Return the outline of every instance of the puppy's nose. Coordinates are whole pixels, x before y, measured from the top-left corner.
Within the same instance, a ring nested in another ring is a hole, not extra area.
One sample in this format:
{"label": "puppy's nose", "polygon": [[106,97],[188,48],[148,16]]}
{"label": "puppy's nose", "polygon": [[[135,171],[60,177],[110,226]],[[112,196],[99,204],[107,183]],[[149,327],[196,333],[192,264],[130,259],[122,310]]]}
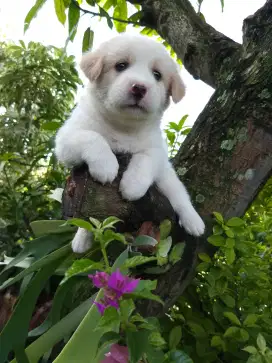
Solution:
{"label": "puppy's nose", "polygon": [[143,85],[137,84],[133,84],[130,91],[132,95],[133,95],[135,99],[140,100],[144,97],[147,91],[147,88]]}

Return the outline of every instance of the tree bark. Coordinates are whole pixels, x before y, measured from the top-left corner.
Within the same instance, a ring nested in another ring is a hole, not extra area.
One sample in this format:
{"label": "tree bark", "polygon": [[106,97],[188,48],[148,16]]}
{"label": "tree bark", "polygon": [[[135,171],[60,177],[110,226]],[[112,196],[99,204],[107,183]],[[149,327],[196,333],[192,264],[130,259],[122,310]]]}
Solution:
{"label": "tree bark", "polygon": [[[194,204],[207,223],[207,234],[199,240],[186,235],[184,231],[175,224],[174,232],[174,242],[186,240],[186,249],[182,260],[166,273],[159,277],[157,292],[165,302],[165,310],[169,308],[182,293],[193,277],[199,249],[205,248],[206,236],[210,233],[211,217],[213,211],[221,212],[225,218],[243,215],[260,189],[271,175],[272,167],[272,65],[271,61],[272,47],[272,1],[270,0],[254,15],[244,20],[244,45],[238,45],[206,24],[200,24],[196,14],[186,0],[174,1],[150,1],[141,1],[146,19],[152,13],[153,25],[175,50],[191,73],[196,74],[197,69],[200,78],[217,88],[210,101],[198,118],[193,128],[173,161],[176,171],[189,190]],[[121,230],[136,231],[144,221],[151,221],[156,225],[165,218],[169,218],[175,223],[176,217],[168,202],[153,185],[144,198],[134,203],[128,203],[122,200],[118,191],[120,177],[110,186],[101,186],[90,178],[85,166],[74,170],[66,186],[63,199],[64,215],[67,218],[74,216],[85,217],[91,216],[102,219],[110,215],[114,215],[124,220]],[[161,307],[151,301],[138,307],[145,315],[158,315],[162,313]],[[122,173],[128,162],[130,156],[118,156]],[[194,47],[193,63],[188,62],[188,50],[193,43]],[[201,31],[206,37],[201,41]],[[172,14],[163,16],[167,11]]]}

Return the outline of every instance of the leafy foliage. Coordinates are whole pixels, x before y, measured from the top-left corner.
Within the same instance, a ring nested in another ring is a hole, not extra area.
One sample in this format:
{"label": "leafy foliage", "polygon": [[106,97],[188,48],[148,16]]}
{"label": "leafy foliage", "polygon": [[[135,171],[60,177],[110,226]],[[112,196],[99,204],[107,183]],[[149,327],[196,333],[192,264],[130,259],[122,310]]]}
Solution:
{"label": "leafy foliage", "polygon": [[0,62],[0,139],[0,204],[1,212],[0,227],[1,235],[0,248],[13,247],[15,242],[27,239],[32,235],[30,225],[33,219],[58,217],[59,207],[57,203],[50,200],[47,195],[50,189],[54,189],[63,182],[63,169],[58,166],[52,152],[54,143],[53,138],[55,132],[61,125],[74,105],[75,93],[80,82],[75,66],[74,57],[66,55],[63,50],[53,47],[46,47],[38,43],[30,42],[27,46],[22,40],[19,44],[8,44],[2,43]]}

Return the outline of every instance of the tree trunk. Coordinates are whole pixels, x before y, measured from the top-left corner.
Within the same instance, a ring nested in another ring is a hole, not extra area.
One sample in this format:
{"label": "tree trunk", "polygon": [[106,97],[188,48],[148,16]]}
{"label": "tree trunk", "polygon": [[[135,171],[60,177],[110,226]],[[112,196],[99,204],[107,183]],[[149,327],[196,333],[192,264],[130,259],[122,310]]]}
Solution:
{"label": "tree trunk", "polygon": [[[159,277],[157,292],[165,302],[165,309],[169,308],[182,293],[193,277],[199,250],[205,248],[205,241],[210,232],[212,211],[218,211],[226,218],[243,215],[260,189],[271,175],[272,167],[272,33],[272,1],[268,0],[265,5],[252,16],[245,20],[243,28],[244,35],[243,46],[235,43],[206,24],[198,17],[187,0],[172,1],[168,0],[155,1],[149,0],[140,2],[143,8],[145,23],[154,28],[167,40],[192,74],[217,88],[211,99],[199,117],[175,158],[173,163],[177,172],[189,190],[194,204],[207,223],[207,231],[205,236],[199,240],[185,234],[184,230],[175,225],[174,234],[174,242],[185,241],[186,247],[183,259],[165,274]],[[86,168],[82,167],[73,170],[72,175],[66,186],[63,201],[64,216],[68,218],[73,216],[84,217],[92,216],[101,219],[114,215],[124,220],[121,231],[136,231],[144,221],[152,221],[155,225],[166,218],[170,218],[176,224],[176,218],[170,204],[153,185],[145,197],[134,203],[128,203],[122,200],[118,191],[119,179],[110,186],[102,186],[91,179]],[[144,314],[157,315],[162,313],[161,307],[152,302],[139,307]],[[128,163],[129,156],[118,156],[122,171]]]}

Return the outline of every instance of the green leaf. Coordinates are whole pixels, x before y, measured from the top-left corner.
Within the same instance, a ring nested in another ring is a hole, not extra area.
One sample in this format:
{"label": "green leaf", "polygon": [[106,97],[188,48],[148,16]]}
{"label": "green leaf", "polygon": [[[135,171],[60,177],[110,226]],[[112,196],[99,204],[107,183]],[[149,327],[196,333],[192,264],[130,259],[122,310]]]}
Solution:
{"label": "green leaf", "polygon": [[169,338],[169,346],[170,350],[172,350],[176,348],[180,342],[182,337],[182,331],[181,326],[176,326],[170,331]]}
{"label": "green leaf", "polygon": [[235,314],[231,312],[224,312],[223,316],[224,315],[227,318],[233,323],[237,325],[241,326],[241,324],[239,320]]}
{"label": "green leaf", "polygon": [[166,345],[166,341],[163,338],[159,332],[152,332],[149,336],[149,342],[152,346],[157,347],[162,347]]}
{"label": "green leaf", "polygon": [[46,319],[41,325],[34,329],[29,332],[28,336],[31,337],[35,337],[40,335],[44,333],[55,324],[60,320],[62,307],[63,307],[63,302],[65,299],[68,293],[71,292],[71,288],[74,286],[77,281],[76,279],[70,279],[70,280],[63,284],[59,285],[55,293],[53,301],[52,307]]}
{"label": "green leaf", "polygon": [[[47,352],[55,346],[55,344],[62,340],[66,336],[73,332],[79,324],[86,314],[92,305],[92,300],[88,298],[86,301],[81,304],[75,309],[56,324],[50,328],[47,332],[26,348],[26,353],[28,358],[31,363],[36,362]],[[10,363],[15,363],[18,361],[15,359]]]}
{"label": "green leaf", "polygon": [[216,235],[221,235],[223,232],[223,230],[221,226],[217,225],[216,225],[214,226],[213,227],[213,234]]}
{"label": "green leaf", "polygon": [[221,3],[222,13],[224,9],[224,0],[220,0]]}
{"label": "green leaf", "polygon": [[[127,20],[128,11],[127,10],[127,4],[126,0],[119,0],[117,3],[117,4],[114,9],[113,17],[118,19]],[[119,33],[121,33],[125,31],[127,26],[127,23],[123,22],[120,22],[115,20],[114,22],[116,29]]]}
{"label": "green leaf", "polygon": [[216,212],[213,212],[213,214],[218,222],[221,223],[225,222],[224,221],[223,217],[220,213]]}
{"label": "green leaf", "polygon": [[35,262],[28,268],[22,271],[13,278],[6,281],[0,286],[0,290],[4,289],[10,286],[16,282],[21,280],[23,278],[31,273],[40,269],[47,265],[56,260],[58,260],[63,257],[67,257],[68,254],[71,253],[71,249],[70,245],[66,245],[46,256]]}
{"label": "green leaf", "polygon": [[127,331],[126,334],[126,339],[129,352],[129,362],[132,363],[138,363],[141,358],[142,358],[143,354],[147,351],[149,342],[148,339],[150,333],[149,332],[144,330],[142,330],[135,332]]}
{"label": "green leaf", "polygon": [[120,309],[121,317],[123,321],[128,321],[129,318],[135,309],[135,305],[132,299],[125,299],[127,300],[122,300],[120,304]]}
{"label": "green leaf", "polygon": [[103,230],[105,228],[110,228],[114,227],[114,225],[120,222],[124,222],[122,220],[116,217],[112,216],[107,218],[103,221],[102,226]]}
{"label": "green leaf", "polygon": [[234,308],[235,306],[235,300],[232,296],[228,295],[222,295],[220,296],[221,300],[225,303],[225,305],[231,308]]}
{"label": "green leaf", "polygon": [[232,217],[234,218],[229,219],[226,224],[227,226],[232,227],[239,227],[244,225],[244,221],[241,219],[237,217]]}
{"label": "green leaf", "polygon": [[68,15],[69,37],[71,41],[73,41],[75,37],[77,30],[78,23],[80,18],[80,11],[78,7],[76,6],[74,2],[71,2],[69,8]]}
{"label": "green leaf", "polygon": [[245,342],[249,340],[249,336],[248,332],[244,329],[240,329],[240,338],[239,340],[243,342]]}
{"label": "green leaf", "polygon": [[37,0],[35,4],[30,10],[26,16],[24,23],[24,34],[28,29],[32,20],[37,16],[38,12],[42,7],[45,4],[46,0]]}
{"label": "green leaf", "polygon": [[260,332],[257,337],[257,344],[259,348],[262,353],[265,352],[266,348],[266,341],[262,334]]}
{"label": "green leaf", "polygon": [[207,336],[207,334],[203,327],[200,325],[196,323],[190,321],[187,323],[195,337],[199,338],[203,338]]}
{"label": "green leaf", "polygon": [[244,348],[243,349],[243,350],[251,354],[256,354],[258,352],[256,348],[253,346],[248,346]]}
{"label": "green leaf", "polygon": [[214,347],[221,346],[225,343],[224,342],[220,336],[213,336],[211,340],[211,347]]}
{"label": "green leaf", "polygon": [[29,284],[27,288],[17,304],[14,310],[12,315],[2,331],[0,335],[0,344],[1,348],[0,353],[0,361],[5,362],[10,351],[14,348],[24,344],[26,340],[28,332],[29,324],[37,299],[40,293],[48,279],[53,273],[57,267],[63,260],[63,256],[59,256],[59,258],[48,262],[46,266],[37,273]]}
{"label": "green leaf", "polygon": [[124,264],[124,267],[128,268],[132,268],[146,263],[152,261],[156,260],[156,257],[152,257],[138,256],[134,256],[134,257],[127,259]]}
{"label": "green leaf", "polygon": [[232,238],[227,238],[226,241],[226,247],[229,248],[233,248],[235,245],[235,240]]}
{"label": "green leaf", "polygon": [[108,13],[103,8],[99,6],[99,12],[101,17],[105,17],[107,19],[107,23],[110,29],[114,28],[113,27],[113,23]]}
{"label": "green leaf", "polygon": [[225,229],[225,232],[228,237],[233,238],[234,236],[234,232],[230,229]]}
{"label": "green leaf", "polygon": [[88,27],[85,31],[84,33],[82,45],[82,51],[83,53],[88,51],[91,50],[91,49],[93,45],[94,32],[92,31],[90,27]]}
{"label": "green leaf", "polygon": [[181,258],[184,252],[185,247],[185,243],[184,242],[180,242],[180,243],[175,244],[170,252],[169,257],[169,262],[173,264],[177,263]]}
{"label": "green leaf", "polygon": [[236,327],[230,327],[225,331],[224,336],[225,337],[231,338],[230,337],[235,339],[236,338],[240,336],[239,331],[240,333],[240,328]]}
{"label": "green leaf", "polygon": [[134,246],[141,246],[145,245],[154,246],[158,244],[158,241],[155,239],[149,236],[145,235],[140,235],[135,238],[132,244]]}
{"label": "green leaf", "polygon": [[96,229],[100,229],[102,225],[102,224],[98,219],[91,217],[89,217],[89,219],[92,224]]}
{"label": "green leaf", "polygon": [[165,239],[169,236],[170,233],[172,228],[172,224],[171,221],[166,219],[167,220],[162,221],[160,224],[160,239],[164,240]]}
{"label": "green leaf", "polygon": [[23,250],[4,268],[0,274],[1,280],[2,282],[7,270],[17,265],[27,257],[31,255],[35,256],[36,259],[46,255],[48,253],[59,247],[70,240],[70,234],[62,234],[58,235],[43,236],[26,243],[25,244]]}
{"label": "green leaf", "polygon": [[123,251],[118,257],[115,261],[112,267],[112,272],[116,271],[117,269],[122,267],[122,265],[123,267],[125,262],[128,258],[128,249],[127,249]]}
{"label": "green leaf", "polygon": [[211,263],[211,259],[210,256],[205,253],[199,253],[198,256],[200,259],[201,260],[208,263]]}
{"label": "green leaf", "polygon": [[157,285],[157,281],[155,280],[140,280],[135,291],[138,292],[145,290],[147,290],[152,291],[156,289]]}
{"label": "green leaf", "polygon": [[169,357],[169,363],[194,363],[192,359],[184,352],[179,350],[175,350],[177,351],[170,352]]}
{"label": "green leaf", "polygon": [[70,232],[72,233],[76,231],[77,230],[73,227],[69,225],[64,225],[64,221],[62,220],[38,220],[30,223],[31,228],[35,236],[38,237],[45,235],[52,234],[56,234],[61,233]]}
{"label": "green leaf", "polygon": [[223,246],[224,246],[225,242],[225,238],[223,236],[219,235],[213,235],[209,237],[207,238],[209,239],[207,239],[209,243],[213,245],[218,247]]}
{"label": "green leaf", "polygon": [[106,247],[110,242],[115,241],[119,241],[126,245],[127,245],[127,242],[125,236],[119,233],[117,233],[111,230],[106,230],[103,235],[103,242],[105,245]]}
{"label": "green leaf", "polygon": [[181,130],[183,126],[189,115],[187,114],[183,116],[179,122],[178,125],[179,130]]}
{"label": "green leaf", "polygon": [[64,25],[66,20],[65,7],[64,1],[62,0],[54,0],[55,10],[55,12],[59,21]]}
{"label": "green leaf", "polygon": [[73,218],[68,220],[67,220],[65,224],[63,225],[73,225],[78,227],[83,228],[89,231],[93,231],[93,226],[88,222],[84,220],[77,218]]}
{"label": "green leaf", "polygon": [[65,273],[65,279],[69,279],[71,277],[75,275],[81,274],[85,274],[84,275],[92,270],[103,270],[103,264],[99,262],[95,262],[89,259],[78,259],[80,260],[75,260],[72,265]]}
{"label": "green leaf", "polygon": [[134,292],[128,295],[128,296],[132,298],[147,299],[159,302],[160,304],[164,305],[164,303],[160,298],[159,296],[155,295],[149,291],[148,290],[144,290],[139,292],[134,291]]}
{"label": "green leaf", "polygon": [[248,314],[243,323],[243,325],[247,326],[251,326],[255,324],[258,319],[258,315],[254,314]]}
{"label": "green leaf", "polygon": [[48,121],[50,122],[45,122],[42,124],[41,125],[41,129],[48,131],[54,131],[58,130],[61,126],[61,124],[60,123],[55,121],[50,121],[52,122]]}
{"label": "green leaf", "polygon": [[121,319],[119,313],[114,307],[107,307],[103,315],[100,319],[95,329],[96,331],[101,329],[104,331],[102,332],[114,330],[113,331],[117,330],[118,332]]}
{"label": "green leaf", "polygon": [[172,240],[171,236],[170,236],[163,240],[160,240],[159,245],[158,243],[157,255],[161,257],[167,257],[168,253],[169,252],[172,245]]}
{"label": "green leaf", "polygon": [[233,248],[227,248],[225,249],[225,253],[226,259],[228,264],[231,265],[235,260],[235,256],[236,258],[235,252]]}

